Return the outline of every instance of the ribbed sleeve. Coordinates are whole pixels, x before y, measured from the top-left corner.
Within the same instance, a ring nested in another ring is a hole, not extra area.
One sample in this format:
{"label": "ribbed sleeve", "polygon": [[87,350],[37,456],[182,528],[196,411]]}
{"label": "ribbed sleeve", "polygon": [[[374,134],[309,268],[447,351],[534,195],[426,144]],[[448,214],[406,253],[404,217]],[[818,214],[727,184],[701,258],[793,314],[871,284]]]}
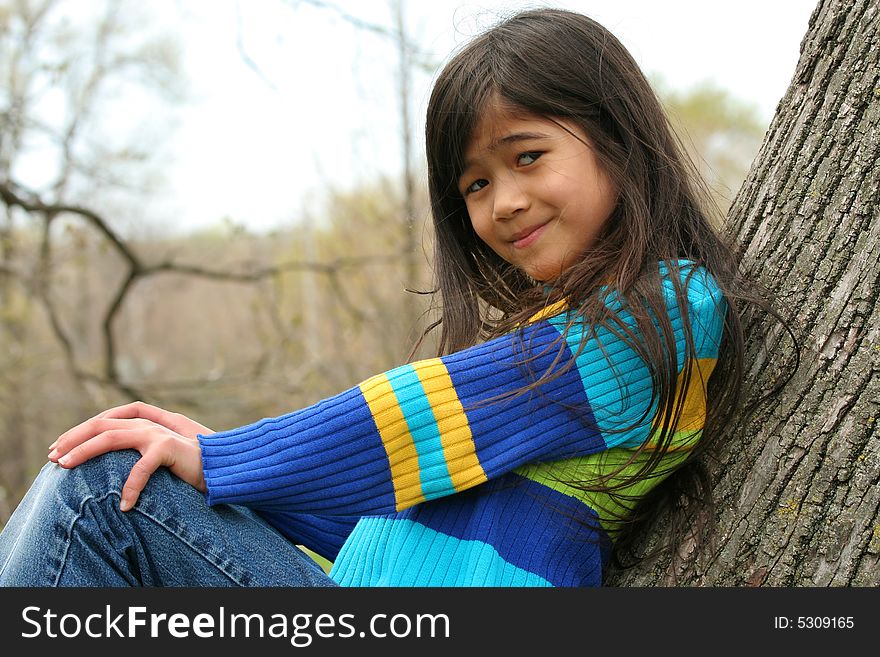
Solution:
{"label": "ribbed sleeve", "polygon": [[[516,333],[443,358],[423,360],[378,375],[345,392],[300,411],[233,430],[200,437],[209,502],[244,503],[258,508],[329,515],[369,515],[397,511],[423,501],[464,490],[532,460],[556,459],[601,450],[606,445],[590,419],[589,403],[576,368],[566,366],[572,357],[556,328],[542,321]],[[539,375],[550,372],[553,380],[532,392],[517,394]]]}
{"label": "ribbed sleeve", "polygon": [[[441,358],[426,359],[381,373],[342,393],[302,410],[200,438],[209,503],[239,503],[278,513],[357,517],[392,513],[477,486],[526,464],[582,456],[646,438],[652,422],[649,370],[632,349],[615,336],[572,324],[564,312],[528,325],[511,334]],[[724,308],[711,277],[703,272],[688,290],[691,309],[699,316],[697,344],[718,343]],[[670,316],[679,314],[673,294],[668,301]],[[549,375],[536,389],[522,392],[544,375]]]}

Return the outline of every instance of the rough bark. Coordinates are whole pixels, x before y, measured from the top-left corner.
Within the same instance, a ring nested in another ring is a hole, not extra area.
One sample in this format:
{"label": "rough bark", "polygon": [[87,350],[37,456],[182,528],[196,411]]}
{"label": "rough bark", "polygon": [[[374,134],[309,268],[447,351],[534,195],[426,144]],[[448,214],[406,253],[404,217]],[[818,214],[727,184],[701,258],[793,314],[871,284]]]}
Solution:
{"label": "rough bark", "polygon": [[[611,585],[788,586],[880,586],[880,485],[880,449],[876,430],[880,399],[880,311],[880,19],[879,0],[821,0],[812,16],[792,83],[781,101],[755,162],[728,215],[747,251],[746,264],[778,297],[802,347],[800,368],[780,396],[750,417],[741,416],[725,433],[720,461],[714,472],[716,508],[710,546],[694,566],[676,574],[670,560],[613,575]],[[747,379],[761,383],[748,391],[752,398],[779,375],[778,364],[791,354],[792,344],[777,327],[763,339],[747,345]],[[663,532],[661,521],[646,542],[652,545]]]}

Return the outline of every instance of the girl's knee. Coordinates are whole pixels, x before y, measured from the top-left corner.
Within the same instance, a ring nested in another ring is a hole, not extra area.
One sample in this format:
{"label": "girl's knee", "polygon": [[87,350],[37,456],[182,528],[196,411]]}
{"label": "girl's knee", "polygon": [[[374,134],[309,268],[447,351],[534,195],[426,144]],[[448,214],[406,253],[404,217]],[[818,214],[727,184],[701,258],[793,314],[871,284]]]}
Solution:
{"label": "girl's knee", "polygon": [[140,456],[134,449],[109,452],[95,457],[73,468],[65,468],[55,463],[49,462],[42,469],[35,483],[58,490],[74,490],[81,495],[99,495],[103,493],[119,492],[127,479],[132,467]]}

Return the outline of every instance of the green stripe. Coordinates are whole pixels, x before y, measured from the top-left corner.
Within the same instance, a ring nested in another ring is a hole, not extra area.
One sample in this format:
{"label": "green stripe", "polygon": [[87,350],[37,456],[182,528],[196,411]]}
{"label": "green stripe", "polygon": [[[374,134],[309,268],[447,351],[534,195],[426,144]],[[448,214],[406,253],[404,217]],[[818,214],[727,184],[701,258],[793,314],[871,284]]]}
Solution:
{"label": "green stripe", "polygon": [[[666,453],[654,471],[662,474],[648,478],[641,478],[635,482],[610,494],[601,492],[583,491],[567,482],[596,482],[602,475],[608,475],[621,470],[605,484],[613,484],[633,475],[648,458],[650,453],[635,454],[634,449],[614,448],[597,454],[543,464],[529,464],[513,470],[519,475],[576,499],[592,508],[598,515],[603,528],[613,539],[615,526],[620,517],[627,517],[640,499],[669,475],[687,456],[687,451]],[[633,462],[625,465],[633,457]]]}

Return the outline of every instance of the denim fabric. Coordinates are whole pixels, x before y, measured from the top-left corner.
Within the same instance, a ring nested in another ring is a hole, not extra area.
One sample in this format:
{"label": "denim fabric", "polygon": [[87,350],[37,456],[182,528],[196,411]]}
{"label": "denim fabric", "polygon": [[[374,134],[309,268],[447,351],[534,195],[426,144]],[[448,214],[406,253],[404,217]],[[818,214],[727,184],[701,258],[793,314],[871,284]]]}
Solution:
{"label": "denim fabric", "polygon": [[119,511],[120,491],[139,455],[132,450],[105,454],[68,471],[53,463],[46,463],[0,536],[0,586],[182,586],[215,587],[238,586],[335,586],[314,561],[249,509],[230,505],[207,506],[205,496],[161,467],[152,477],[133,509],[125,513]]}

